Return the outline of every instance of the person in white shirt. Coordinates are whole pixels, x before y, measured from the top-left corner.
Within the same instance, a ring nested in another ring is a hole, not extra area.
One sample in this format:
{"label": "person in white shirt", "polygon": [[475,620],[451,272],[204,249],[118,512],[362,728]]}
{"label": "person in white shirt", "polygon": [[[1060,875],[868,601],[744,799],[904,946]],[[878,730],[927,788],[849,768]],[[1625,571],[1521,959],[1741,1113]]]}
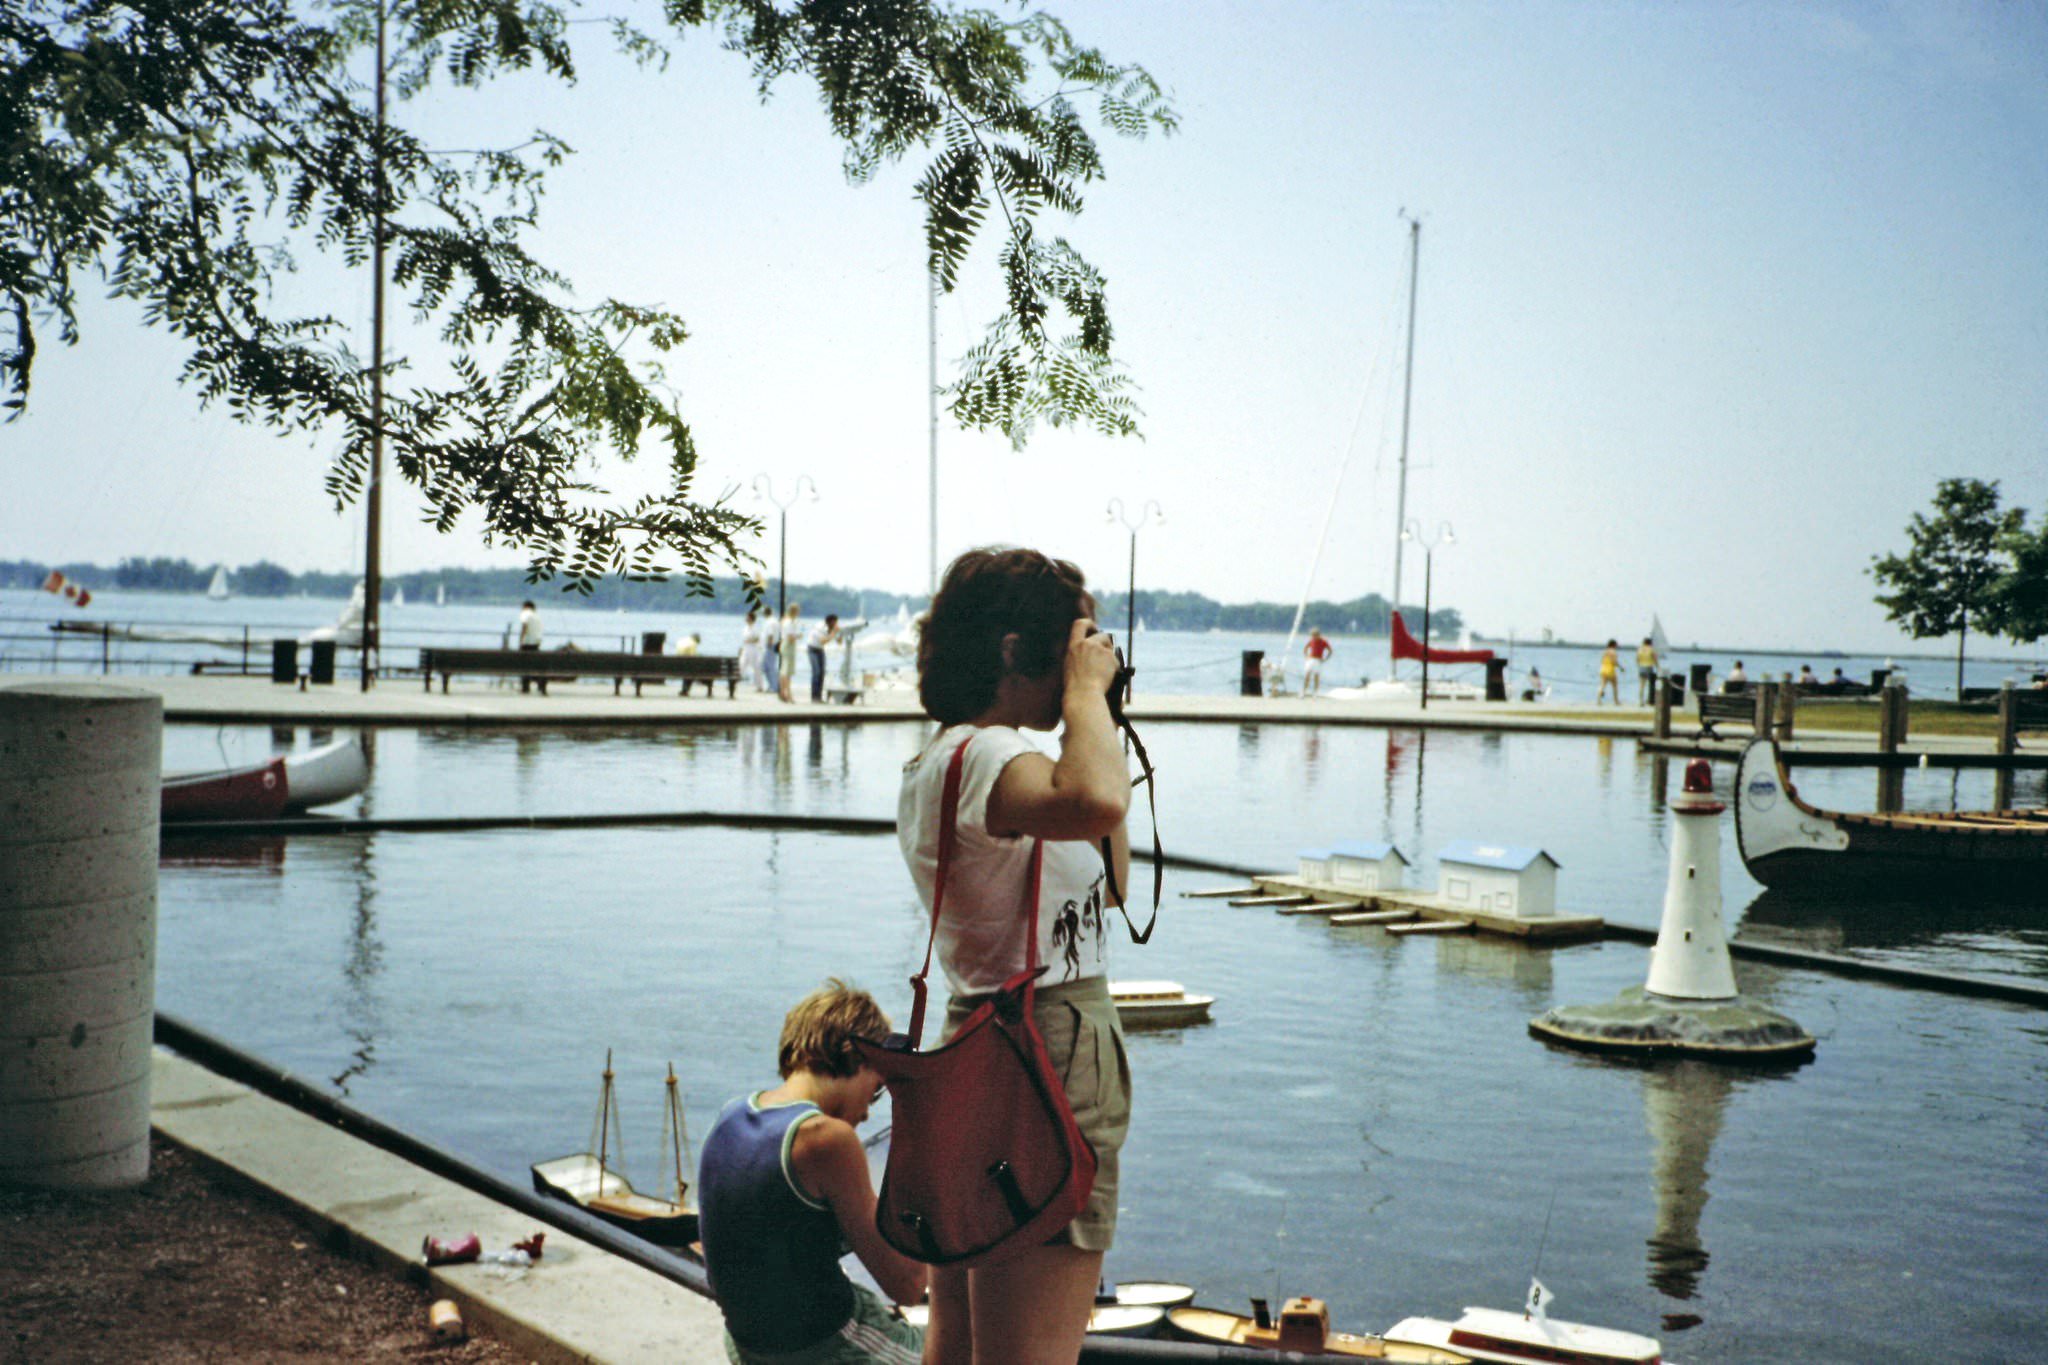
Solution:
{"label": "person in white shirt", "polygon": [[810,694],[812,703],[823,702],[827,647],[840,638],[837,614],[827,614],[819,625],[813,627],[805,640],[811,668]]}
{"label": "person in white shirt", "polygon": [[[1108,913],[1118,903],[1108,887],[1128,885],[1129,774],[1107,698],[1119,671],[1111,637],[1093,627],[1094,602],[1075,566],[1026,549],[983,549],[965,553],[950,566],[924,623],[919,654],[919,701],[941,730],[905,770],[899,804],[898,839],[927,912],[934,894],[946,775],[957,754],[961,765],[954,844],[935,947],[950,990],[948,1037],[983,999],[1027,967],[1027,911],[1038,931],[1031,955],[1044,965],[1033,1014],[1080,1128],[1097,1152],[1098,1168],[1087,1205],[1060,1237],[991,1266],[933,1268],[926,1360],[1075,1361],[1116,1224],[1118,1163],[1130,1117],[1130,1069],[1107,981]],[[1056,759],[1023,733],[1061,729]],[[1034,858],[1039,859],[1037,904],[1027,894]]]}
{"label": "person in white shirt", "polygon": [[[542,629],[536,604],[531,599],[522,603],[517,623],[518,650],[525,652],[536,652],[540,650],[542,641]],[[521,677],[521,693],[529,692],[534,683],[539,682],[545,695],[545,681],[531,677]]]}
{"label": "person in white shirt", "polygon": [[739,666],[742,676],[755,691],[766,690],[763,672],[763,634],[757,609],[751,608],[747,611],[742,631],[739,658]]}

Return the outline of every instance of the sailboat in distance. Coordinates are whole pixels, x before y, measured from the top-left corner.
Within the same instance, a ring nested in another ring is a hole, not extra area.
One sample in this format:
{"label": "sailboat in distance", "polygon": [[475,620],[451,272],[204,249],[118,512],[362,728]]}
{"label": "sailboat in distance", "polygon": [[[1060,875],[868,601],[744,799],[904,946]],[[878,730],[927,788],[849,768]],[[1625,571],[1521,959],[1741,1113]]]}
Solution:
{"label": "sailboat in distance", "polygon": [[215,601],[228,600],[230,593],[228,575],[224,565],[218,565],[206,593],[207,599]]}

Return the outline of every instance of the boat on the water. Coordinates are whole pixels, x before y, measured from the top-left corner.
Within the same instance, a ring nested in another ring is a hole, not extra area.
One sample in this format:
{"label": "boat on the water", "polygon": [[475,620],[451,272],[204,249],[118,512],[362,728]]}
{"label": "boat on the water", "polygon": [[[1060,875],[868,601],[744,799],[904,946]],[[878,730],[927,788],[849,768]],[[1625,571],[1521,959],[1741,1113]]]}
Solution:
{"label": "boat on the water", "polygon": [[217,566],[206,593],[209,600],[224,601],[230,597],[229,579],[224,564]]}
{"label": "boat on the water", "polygon": [[1252,1299],[1254,1313],[1249,1316],[1196,1306],[1172,1308],[1166,1315],[1172,1334],[1191,1341],[1269,1351],[1386,1360],[1415,1365],[1468,1365],[1473,1358],[1444,1346],[1329,1330],[1327,1306],[1319,1299],[1298,1297],[1287,1300],[1276,1320],[1263,1299]]}
{"label": "boat on the water", "polygon": [[1191,1304],[1196,1292],[1192,1286],[1171,1282],[1143,1281],[1121,1281],[1098,1290],[1097,1303],[1111,1302],[1136,1307],[1156,1307],[1164,1310]]}
{"label": "boat on the water", "polygon": [[1188,993],[1180,982],[1156,980],[1152,981],[1111,981],[1109,990],[1120,1018],[1126,1028],[1176,1027],[1209,1022],[1214,996]]}
{"label": "boat on the water", "polygon": [[671,1249],[687,1250],[699,1237],[699,1213],[687,1203],[688,1186],[684,1176],[688,1143],[677,1079],[671,1064],[667,1075],[663,1146],[673,1163],[674,1198],[665,1199],[635,1191],[627,1177],[611,1165],[612,1155],[618,1150],[619,1117],[615,1101],[612,1055],[608,1048],[596,1125],[590,1146],[596,1148],[535,1164],[530,1168],[534,1188],[540,1194],[561,1199],[625,1231]]}
{"label": "boat on the water", "polygon": [[358,738],[351,736],[316,748],[273,756],[261,762],[227,769],[169,774],[163,778],[160,813],[162,821],[237,820],[264,820],[339,802],[361,793],[369,779],[369,761]]}
{"label": "boat on the water", "polygon": [[1407,1318],[1386,1331],[1387,1342],[1448,1350],[1476,1362],[1505,1362],[1509,1365],[1661,1365],[1661,1343],[1656,1339],[1624,1331],[1548,1318],[1541,1308],[1550,1298],[1548,1291],[1533,1283],[1528,1307],[1522,1312],[1468,1306],[1456,1323],[1423,1317]]}
{"label": "boat on the water", "polygon": [[1775,740],[1757,739],[1744,750],[1736,776],[1734,804],[1738,846],[1746,867],[1756,880],[1771,888],[1830,889],[1840,886],[1926,884],[1987,889],[2024,883],[2038,888],[2048,876],[2048,810],[1953,812],[1848,813],[1819,809],[1801,799],[1788,776]]}

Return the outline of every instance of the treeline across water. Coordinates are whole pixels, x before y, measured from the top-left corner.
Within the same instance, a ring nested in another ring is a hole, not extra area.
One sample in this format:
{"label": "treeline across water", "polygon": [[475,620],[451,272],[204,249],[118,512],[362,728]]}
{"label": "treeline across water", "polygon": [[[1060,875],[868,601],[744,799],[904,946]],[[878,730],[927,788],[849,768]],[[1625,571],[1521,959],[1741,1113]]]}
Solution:
{"label": "treeline across water", "polygon": [[[95,591],[111,589],[202,594],[210,587],[216,567],[178,558],[129,557],[111,567],[82,563],[48,564],[22,560],[0,560],[0,588],[39,588],[53,569]],[[562,597],[558,585],[529,583],[522,569],[447,568],[385,575],[382,596],[387,603],[401,591],[409,602],[515,606],[529,597],[546,606]],[[1135,594],[1136,618],[1151,630],[1285,633],[1294,620],[1296,605],[1286,602],[1222,603],[1198,593],[1140,590]],[[684,579],[639,583],[611,577],[597,582],[590,597],[570,599],[597,609],[742,614],[749,604],[741,579],[735,576],[715,579],[711,597],[692,595]],[[267,560],[226,569],[230,594],[252,598],[312,597],[347,598],[360,576],[353,573],[295,572]],[[814,619],[826,614],[877,620],[923,609],[924,596],[792,581],[786,597]],[[1386,599],[1377,593],[1342,602],[1312,600],[1302,618],[1302,629],[1321,628],[1325,633],[1384,635],[1391,618]],[[1098,615],[1105,625],[1117,630],[1130,615],[1124,592],[1097,591]],[[1464,626],[1458,609],[1445,607],[1430,612],[1432,634],[1455,639]],[[1421,610],[1411,603],[1403,612],[1412,629],[1421,634]],[[778,597],[778,584],[770,578],[764,594],[771,609]]]}

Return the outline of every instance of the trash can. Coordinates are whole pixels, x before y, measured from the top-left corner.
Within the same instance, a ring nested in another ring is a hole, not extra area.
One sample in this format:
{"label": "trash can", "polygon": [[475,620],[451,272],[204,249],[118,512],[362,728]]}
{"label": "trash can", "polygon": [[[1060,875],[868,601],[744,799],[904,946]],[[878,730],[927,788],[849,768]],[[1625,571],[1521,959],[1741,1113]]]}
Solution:
{"label": "trash can", "polygon": [[1664,676],[1664,681],[1671,693],[1671,703],[1674,709],[1684,707],[1687,691],[1687,678],[1674,671]]}
{"label": "trash can", "polygon": [[293,684],[298,680],[298,648],[296,640],[284,638],[272,640],[271,678],[274,683]]}
{"label": "trash can", "polygon": [[1242,696],[1253,697],[1263,695],[1263,666],[1264,650],[1244,650],[1242,654],[1241,676],[1240,685]]}
{"label": "trash can", "polygon": [[1505,658],[1496,657],[1485,661],[1485,700],[1489,702],[1504,702],[1508,700],[1505,678],[1507,663]]}
{"label": "trash can", "polygon": [[1689,688],[1695,694],[1703,694],[1709,691],[1710,685],[1711,665],[1697,662],[1690,665],[1689,676]]}
{"label": "trash can", "polygon": [[331,685],[335,682],[336,660],[336,642],[332,640],[313,640],[310,645],[310,656],[308,672],[310,682],[315,685]]}
{"label": "trash can", "polygon": [[665,646],[666,636],[665,632],[657,631],[644,631],[641,636],[641,655],[662,655]]}

